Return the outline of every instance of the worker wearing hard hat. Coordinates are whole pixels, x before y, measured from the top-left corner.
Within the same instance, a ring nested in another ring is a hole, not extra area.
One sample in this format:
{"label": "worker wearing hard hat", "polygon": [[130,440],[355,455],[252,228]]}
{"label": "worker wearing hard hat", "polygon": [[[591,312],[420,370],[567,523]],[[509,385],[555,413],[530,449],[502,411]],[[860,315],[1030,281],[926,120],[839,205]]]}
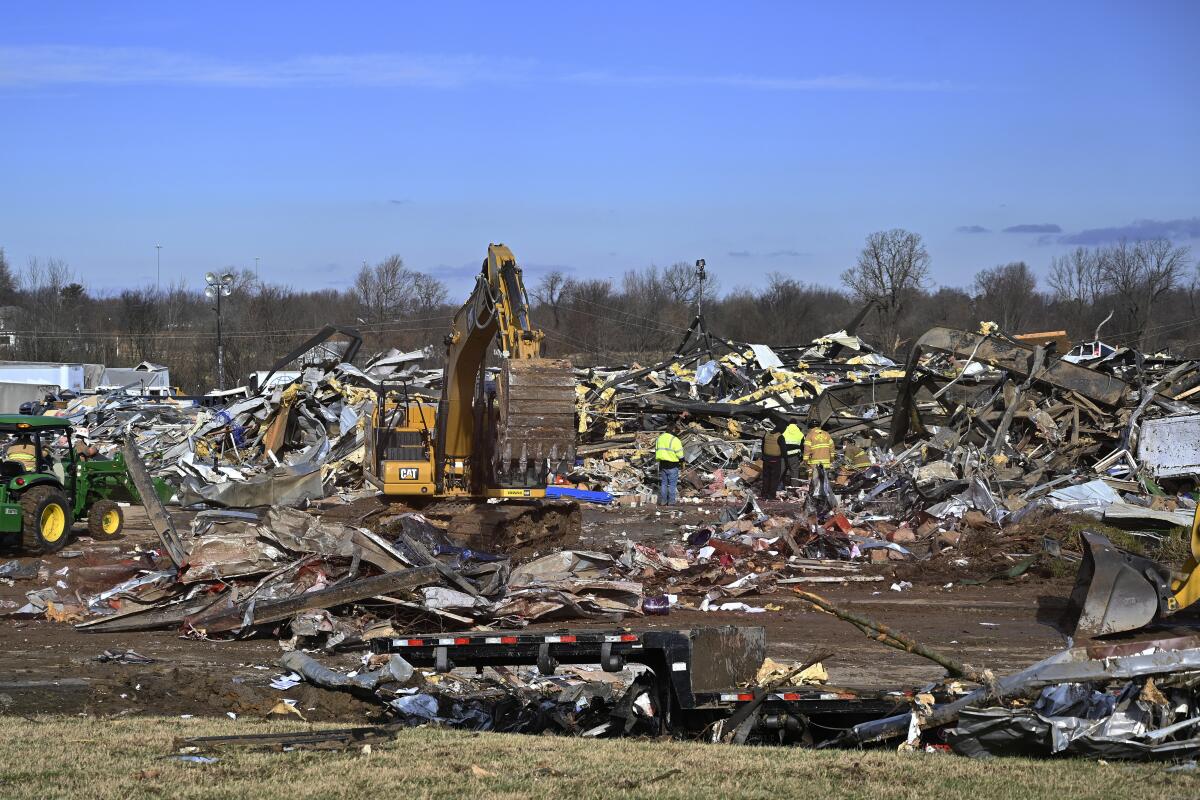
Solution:
{"label": "worker wearing hard hat", "polygon": [[684,452],[682,444],[677,434],[682,428],[677,422],[670,430],[664,431],[657,437],[655,448],[660,477],[659,500],[659,505],[673,505],[677,503],[677,489],[680,466],[684,458]]}
{"label": "worker wearing hard hat", "polygon": [[834,446],[832,437],[819,426],[813,426],[807,433],[804,440],[803,449],[803,458],[806,465],[811,469],[819,468],[828,469],[831,465],[833,460]]}
{"label": "worker wearing hard hat", "polygon": [[73,447],[75,451],[77,460],[84,461],[99,457],[99,449],[88,441],[86,437],[80,434],[76,436],[76,440]]}
{"label": "worker wearing hard hat", "polygon": [[805,435],[802,429],[794,422],[789,422],[783,430],[782,434],[783,442],[783,464],[782,479],[785,486],[787,481],[799,478]]}

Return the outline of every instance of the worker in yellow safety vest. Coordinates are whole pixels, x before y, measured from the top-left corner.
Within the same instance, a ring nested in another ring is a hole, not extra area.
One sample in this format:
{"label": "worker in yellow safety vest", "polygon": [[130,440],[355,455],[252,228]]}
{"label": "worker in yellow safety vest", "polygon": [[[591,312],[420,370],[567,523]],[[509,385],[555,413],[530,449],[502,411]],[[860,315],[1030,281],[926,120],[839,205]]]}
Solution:
{"label": "worker in yellow safety vest", "polygon": [[7,447],[4,456],[5,460],[17,462],[28,472],[36,470],[37,455],[35,444],[30,436],[26,434],[19,437]]}
{"label": "worker in yellow safety vest", "polygon": [[818,467],[829,468],[833,460],[834,447],[832,437],[818,426],[810,428],[804,440],[803,453],[804,462],[810,469]]}
{"label": "worker in yellow safety vest", "polygon": [[783,458],[782,483],[786,486],[788,481],[799,478],[805,435],[802,429],[794,422],[789,422],[783,431]]}
{"label": "worker in yellow safety vest", "polygon": [[655,447],[660,476],[659,505],[673,505],[677,503],[677,488],[680,465],[684,458],[684,451],[681,441],[676,434],[680,431],[679,425],[674,425],[670,430],[662,432],[657,438]]}

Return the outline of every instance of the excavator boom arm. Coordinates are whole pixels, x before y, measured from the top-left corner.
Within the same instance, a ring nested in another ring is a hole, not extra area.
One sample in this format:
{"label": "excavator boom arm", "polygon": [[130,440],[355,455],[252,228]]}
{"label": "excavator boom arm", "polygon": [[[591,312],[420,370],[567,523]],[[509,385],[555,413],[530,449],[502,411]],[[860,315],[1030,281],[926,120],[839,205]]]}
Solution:
{"label": "excavator boom arm", "polygon": [[494,340],[509,363],[540,359],[544,333],[530,322],[528,299],[521,271],[511,250],[503,244],[490,244],[472,293],[454,317],[451,330],[446,339],[447,349],[443,386],[438,409],[438,432],[435,468],[438,493],[446,492],[453,483],[459,489],[479,490],[481,475],[470,475],[473,463],[478,464],[480,428],[483,424],[481,404],[476,402],[488,354]]}

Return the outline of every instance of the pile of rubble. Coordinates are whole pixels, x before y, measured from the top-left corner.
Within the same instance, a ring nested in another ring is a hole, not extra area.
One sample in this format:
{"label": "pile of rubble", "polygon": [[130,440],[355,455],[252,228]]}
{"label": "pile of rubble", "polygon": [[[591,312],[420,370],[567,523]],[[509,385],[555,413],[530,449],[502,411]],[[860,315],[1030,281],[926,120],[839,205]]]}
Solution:
{"label": "pile of rubble", "polygon": [[[330,648],[349,642],[361,642],[416,624],[521,627],[532,621],[581,618],[614,621],[642,613],[642,584],[627,579],[617,560],[602,553],[564,550],[517,564],[511,556],[480,553],[453,544],[439,528],[417,513],[393,514],[369,528],[349,525],[296,509],[276,507],[256,511],[220,509],[197,512],[188,535],[164,532],[168,547],[137,551],[121,561],[105,565],[102,577],[87,567],[62,569],[57,588],[28,593],[32,605],[17,612],[79,621],[79,629],[114,632],[173,628],[198,637],[270,633],[295,646]],[[101,578],[113,585],[89,591]],[[17,577],[34,578],[37,572],[28,570]]]}
{"label": "pile of rubble", "polygon": [[[594,369],[580,376],[581,464],[568,479],[582,489],[603,489],[624,505],[652,504],[657,477],[653,445],[657,432],[677,425],[686,455],[680,482],[684,502],[738,504],[760,488],[762,435],[784,421],[829,432],[838,451],[833,466],[822,474],[807,475],[804,465],[792,465],[805,477],[785,483],[783,497],[808,511],[771,526],[807,521],[808,532],[840,536],[838,551],[896,560],[940,554],[981,530],[988,538],[1041,509],[1085,513],[1123,527],[1167,529],[1189,525],[1195,506],[1200,447],[1188,443],[1200,440],[1200,407],[1187,401],[1200,393],[1200,362],[1145,355],[1128,348],[1096,347],[1062,358],[1069,345],[1062,332],[1010,337],[986,322],[977,333],[934,327],[915,343],[906,365],[900,368],[845,331],[818,339],[809,348],[772,348],[709,339],[704,346],[648,368]],[[763,501],[763,508],[776,513],[780,506]]]}
{"label": "pile of rubble", "polygon": [[403,381],[416,396],[434,397],[440,389],[441,371],[420,368],[429,351],[400,352],[393,350],[374,358],[362,370],[348,363],[304,369],[298,380],[282,385],[269,383],[254,395],[245,389],[228,404],[206,405],[193,399],[149,398],[117,392],[76,398],[50,414],[70,419],[77,432],[103,456],[110,456],[132,440],[151,474],[178,488],[179,504],[231,508],[277,505],[295,506],[337,494],[351,496],[363,487],[364,422],[375,398],[372,387],[383,381]]}
{"label": "pile of rubble", "polygon": [[[815,703],[847,698],[876,715],[829,740],[853,745],[905,737],[911,747],[947,746],[969,755],[1040,752],[1130,758],[1194,753],[1196,642],[1169,642],[1158,651],[1070,650],[1005,679],[948,660],[905,636],[805,591],[818,584],[869,582],[900,592],[920,580],[972,583],[1019,576],[1047,556],[1069,559],[1074,542],[1047,529],[1039,512],[1080,512],[1132,527],[1187,525],[1196,502],[1200,408],[1187,402],[1200,391],[1200,364],[1103,347],[1096,358],[1058,358],[1059,336],[1009,337],[985,325],[978,333],[934,328],[919,340],[902,368],[843,331],[791,349],[713,340],[650,368],[592,369],[578,374],[580,460],[563,482],[614,496],[621,507],[645,503],[655,480],[653,441],[659,431],[679,424],[689,467],[681,485],[704,519],[651,539],[612,535],[596,548],[489,553],[466,547],[435,519],[378,505],[362,476],[366,424],[380,381],[403,379],[414,396],[436,397],[441,371],[420,369],[423,353],[388,353],[360,369],[345,363],[305,370],[296,381],[236,399],[221,408],[118,395],[78,398],[56,413],[71,419],[104,456],[124,452],[133,481],[164,478],[191,513],[186,533],[152,498],[147,510],[163,546],[126,553],[116,562],[51,568],[45,562],[0,564],[0,580],[42,582],[11,615],[75,623],[83,631],[111,632],[171,629],[192,637],[272,636],[282,644],[280,690],[303,682],[372,697],[395,723],[589,736],[662,733],[664,707],[653,672],[615,661],[557,672],[547,649],[536,671],[497,666],[469,677],[444,661],[422,670],[390,648],[425,643],[421,631],[483,632],[483,640],[452,633],[450,644],[518,641],[500,632],[576,619],[612,623],[688,610],[752,615],[782,610],[770,596],[785,593],[845,619],[879,640],[946,665],[950,679],[902,699],[824,692],[819,661],[787,666],[768,663],[730,694],[732,704],[790,697]],[[759,500],[762,436],[788,421],[830,432],[839,453],[828,469],[798,468],[777,499]],[[716,741],[746,741],[755,719],[780,741],[804,733],[785,715],[755,717],[743,707],[706,732]],[[308,653],[340,657],[362,652],[358,669],[330,669]],[[678,518],[667,511],[647,518],[665,524]],[[618,628],[610,642],[639,637]],[[793,689],[772,695],[785,679]]]}
{"label": "pile of rubble", "polygon": [[575,452],[584,459],[571,479],[638,503],[649,502],[656,433],[678,422],[685,427],[681,436],[689,469],[681,479],[695,492],[719,499],[747,486],[757,478],[762,466],[755,464],[762,436],[776,421],[808,418],[815,405],[832,387],[870,385],[880,381],[893,381],[904,375],[891,360],[877,353],[860,338],[841,331],[813,341],[808,347],[771,348],[761,344],[739,344],[709,337],[694,349],[649,367],[593,368],[579,373],[577,388],[580,441]]}
{"label": "pile of rubble", "polygon": [[[1037,509],[1084,512],[1133,527],[1186,525],[1195,506],[1194,453],[1170,449],[1181,425],[1200,418],[1186,399],[1200,390],[1199,365],[1109,348],[1090,366],[1053,356],[1056,337],[1017,341],[986,326],[978,333],[934,329],[918,340],[903,370],[843,330],[802,347],[776,349],[712,340],[654,367],[588,371],[579,377],[581,456],[568,482],[613,494],[623,506],[643,502],[654,479],[653,440],[658,430],[682,421],[687,466],[683,493],[709,510],[712,523],[685,528],[676,542],[625,541],[602,553],[566,550],[521,563],[530,553],[486,554],[467,549],[419,514],[376,515],[369,525],[335,509],[376,493],[362,481],[365,423],[379,381],[403,379],[414,394],[432,397],[439,389],[440,371],[419,368],[424,352],[384,354],[360,369],[346,363],[304,370],[299,379],[214,409],[119,395],[79,398],[58,413],[74,421],[105,454],[132,443],[151,473],[177,486],[180,504],[201,510],[175,548],[141,554],[127,563],[128,573],[99,593],[68,599],[39,595],[31,601],[101,617],[86,624],[111,629],[182,626],[207,635],[293,622],[290,630],[352,639],[380,620],[518,626],[542,619],[615,619],[678,607],[758,613],[775,607],[738,598],[767,595],[781,585],[886,580],[903,589],[908,581],[982,580],[1020,575],[1051,548],[1053,557],[1070,559],[1075,542],[1024,531],[1020,522]],[[757,501],[761,434],[788,420],[830,431],[842,454],[852,447],[870,466],[846,458],[784,486],[780,500]],[[339,619],[329,614],[334,605],[362,609],[361,600],[376,610]],[[381,588],[371,582],[385,575],[398,583]]]}

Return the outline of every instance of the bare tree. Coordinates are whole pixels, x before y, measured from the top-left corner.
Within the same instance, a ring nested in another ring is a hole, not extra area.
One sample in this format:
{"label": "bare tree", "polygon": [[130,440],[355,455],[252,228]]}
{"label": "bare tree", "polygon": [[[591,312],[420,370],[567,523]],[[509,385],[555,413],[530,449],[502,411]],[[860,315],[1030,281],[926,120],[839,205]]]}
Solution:
{"label": "bare tree", "polygon": [[540,303],[550,308],[552,315],[554,328],[558,330],[561,326],[561,306],[566,280],[564,273],[560,270],[553,270],[543,275],[533,293],[534,298]]}
{"label": "bare tree", "polygon": [[2,247],[0,247],[0,306],[6,306],[12,304],[17,290],[16,281]]}
{"label": "bare tree", "polygon": [[684,261],[678,261],[663,270],[663,281],[674,302],[693,309],[696,305],[699,298],[706,306],[716,301],[719,291],[719,282],[710,272],[706,277],[703,287],[703,298],[700,297],[701,288],[696,266]]}
{"label": "bare tree", "polygon": [[802,331],[813,309],[815,299],[802,283],[780,272],[771,272],[768,277],[768,286],[759,294],[759,302],[763,310],[764,317],[773,321],[774,333],[779,340],[773,343],[781,344],[785,341],[803,342]]}
{"label": "bare tree", "polygon": [[72,343],[67,335],[78,329],[80,311],[86,300],[86,293],[81,285],[77,283],[73,271],[62,259],[31,257],[25,271],[18,276],[18,283],[23,299],[22,327],[27,333],[19,338],[24,357],[34,360],[59,360],[73,350],[85,358],[86,348],[81,346],[84,342]]}
{"label": "bare tree", "polygon": [[942,286],[929,293],[920,293],[915,297],[907,333],[915,337],[921,336],[930,326],[941,326],[962,329],[970,329],[976,327],[980,320],[973,303],[973,299],[967,291],[961,288]]}
{"label": "bare tree", "polygon": [[614,303],[612,283],[604,279],[568,280],[563,292],[564,305],[567,309],[566,322],[573,342],[589,351],[614,351],[612,336],[620,323],[614,321],[614,315],[604,310]]}
{"label": "bare tree", "polygon": [[[1126,244],[1100,251],[1082,248],[1054,259],[1049,274],[1055,306],[1044,300],[1025,264],[1005,265],[981,272],[971,294],[955,287],[925,291],[929,258],[916,234],[892,230],[870,236],[857,266],[842,277],[856,296],[840,288],[805,284],[786,274],[772,274],[762,286],[737,288],[718,297],[714,283],[706,282],[704,308],[711,332],[734,341],[796,346],[846,325],[865,298],[882,305],[878,330],[862,333],[874,345],[882,332],[885,349],[924,332],[931,325],[972,328],[984,308],[1006,327],[1060,328],[1065,316],[1086,333],[1114,305],[1130,324],[1114,324],[1114,328],[1137,328],[1143,340],[1187,350],[1200,338],[1200,326],[1185,327],[1200,314],[1200,279],[1190,283],[1192,258],[1188,249],[1160,241]],[[13,338],[10,358],[128,365],[144,358],[170,365],[173,381],[191,391],[206,392],[215,380],[215,313],[197,281],[94,296],[62,261],[36,258],[14,278],[13,310],[4,319]],[[221,302],[228,374],[242,375],[265,366],[324,323],[352,324],[358,318],[387,323],[365,329],[370,351],[396,347],[412,349],[441,341],[450,320],[445,287],[432,277],[407,268],[396,256],[361,269],[353,288],[299,290],[256,282],[248,271],[235,269],[235,292]],[[653,363],[674,346],[691,317],[698,287],[692,265],[680,262],[664,269],[651,267],[630,271],[620,280],[570,280],[560,272],[547,274],[531,294],[540,303],[534,320],[545,327],[553,346],[591,363],[618,361]]]}
{"label": "bare tree", "polygon": [[1138,347],[1145,348],[1147,343],[1147,332],[1155,304],[1163,294],[1176,288],[1190,264],[1190,250],[1185,246],[1174,246],[1168,239],[1154,239],[1131,244],[1123,240],[1102,251],[1099,260],[1099,270],[1103,286],[1115,296],[1125,312],[1127,323]]}
{"label": "bare tree", "polygon": [[930,258],[920,235],[900,228],[870,234],[855,266],[843,272],[841,277],[844,284],[858,299],[875,302],[884,349],[894,353],[899,347],[899,321],[912,295],[924,288],[928,279]]}
{"label": "bare tree", "polygon": [[405,283],[408,277],[408,271],[399,255],[392,255],[372,267],[364,263],[356,277],[353,292],[360,305],[362,315],[368,322],[379,323],[394,319],[400,312]]}
{"label": "bare tree", "polygon": [[119,323],[132,347],[132,355],[139,361],[148,360],[155,361],[161,358],[160,346],[163,341],[163,306],[152,287],[146,290],[136,289],[123,290],[119,296]]}
{"label": "bare tree", "polygon": [[1055,299],[1066,311],[1069,330],[1077,337],[1091,332],[1084,329],[1085,323],[1093,313],[1093,306],[1102,294],[1102,284],[1100,276],[1098,252],[1078,246],[1075,250],[1052,259],[1048,281]]}
{"label": "bare tree", "polygon": [[975,301],[982,316],[996,320],[1003,331],[1015,333],[1033,309],[1032,307],[1037,300],[1036,289],[1036,278],[1025,262],[1014,262],[979,271],[974,278],[976,296]]}
{"label": "bare tree", "polygon": [[448,297],[447,289],[444,283],[436,278],[426,273],[418,272],[411,272],[409,278],[411,286],[408,304],[408,310],[414,314],[427,313],[437,309],[445,305]]}
{"label": "bare tree", "polygon": [[665,348],[666,339],[672,336],[672,329],[686,326],[687,310],[674,299],[672,292],[657,266],[652,265],[644,269],[627,271],[622,278],[622,296],[618,302],[622,313],[601,310],[622,323],[619,335],[624,348],[639,352],[651,352]]}

